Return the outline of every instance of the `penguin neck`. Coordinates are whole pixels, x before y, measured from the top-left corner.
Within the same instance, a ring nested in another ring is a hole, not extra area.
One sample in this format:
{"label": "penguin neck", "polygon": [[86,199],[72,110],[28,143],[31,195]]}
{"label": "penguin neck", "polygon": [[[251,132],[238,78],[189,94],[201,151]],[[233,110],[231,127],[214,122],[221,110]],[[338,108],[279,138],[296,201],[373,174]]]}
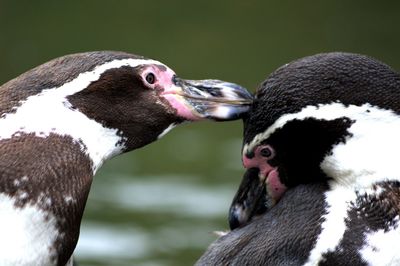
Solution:
{"label": "penguin neck", "polygon": [[400,176],[398,172],[398,159],[400,151],[400,142],[398,137],[400,134],[400,116],[392,111],[366,104],[360,107],[354,106],[349,106],[338,111],[338,115],[342,115],[347,117],[354,122],[347,130],[348,134],[343,141],[334,145],[329,153],[323,160],[320,165],[322,170],[333,182],[346,187],[357,189],[370,189],[377,183],[388,181],[400,181]]}
{"label": "penguin neck", "polygon": [[[55,207],[54,211],[62,211],[62,209],[56,210],[57,208],[74,203],[78,203],[83,206],[86,201],[85,196],[89,191],[93,176],[92,163],[89,157],[81,151],[81,146],[68,136],[60,136],[55,134],[51,134],[45,138],[36,136],[33,134],[21,134],[10,139],[4,140],[0,140],[0,163],[1,169],[10,169],[1,171],[0,193],[4,193],[11,197],[16,199],[16,206],[21,207],[27,204],[39,204],[43,209],[52,210],[50,207]],[[12,168],[8,167],[12,164]],[[59,204],[51,204],[57,202]]]}
{"label": "penguin neck", "polygon": [[122,134],[118,129],[107,128],[95,120],[89,118],[83,113],[73,107],[64,96],[63,90],[59,88],[45,91],[35,96],[31,96],[12,112],[4,115],[0,119],[0,141],[8,139],[25,134],[32,134],[41,138],[46,138],[52,135],[64,136],[69,137],[80,146],[80,150],[90,158],[93,172],[94,174],[105,160],[123,152],[125,139]]}
{"label": "penguin neck", "polygon": [[5,253],[9,251],[14,254],[17,250],[25,250],[26,254],[34,254],[45,265],[49,264],[45,258],[56,256],[57,261],[68,261],[77,242],[80,224],[93,176],[92,162],[88,156],[81,151],[81,147],[69,136],[60,136],[53,133],[46,137],[39,137],[32,133],[28,134],[23,133],[10,139],[0,140],[0,169],[4,169],[0,173],[0,205],[2,210],[8,210],[9,214],[0,221],[0,233],[12,236],[15,241],[10,242],[8,237],[3,238],[7,243],[0,241],[0,245]]}

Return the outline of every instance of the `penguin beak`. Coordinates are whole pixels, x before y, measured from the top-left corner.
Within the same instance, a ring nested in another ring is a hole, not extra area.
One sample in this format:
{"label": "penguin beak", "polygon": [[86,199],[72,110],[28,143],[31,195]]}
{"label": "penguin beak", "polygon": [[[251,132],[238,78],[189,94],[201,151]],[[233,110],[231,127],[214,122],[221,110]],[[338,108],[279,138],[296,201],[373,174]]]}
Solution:
{"label": "penguin beak", "polygon": [[230,229],[233,230],[236,228],[241,227],[248,223],[252,218],[253,216],[262,214],[269,210],[274,204],[272,198],[269,197],[266,191],[266,187],[264,182],[260,180],[259,175],[259,168],[249,168],[245,173],[243,177],[242,181],[236,194],[232,202],[229,212],[229,221]]}
{"label": "penguin beak", "polygon": [[174,87],[172,90],[168,90],[163,93],[163,95],[171,104],[174,108],[178,110],[178,114],[189,120],[212,119],[218,121],[234,120],[239,118],[248,111],[253,100],[253,96],[244,88],[236,84],[218,80],[187,80],[181,79],[175,76],[173,79]]}

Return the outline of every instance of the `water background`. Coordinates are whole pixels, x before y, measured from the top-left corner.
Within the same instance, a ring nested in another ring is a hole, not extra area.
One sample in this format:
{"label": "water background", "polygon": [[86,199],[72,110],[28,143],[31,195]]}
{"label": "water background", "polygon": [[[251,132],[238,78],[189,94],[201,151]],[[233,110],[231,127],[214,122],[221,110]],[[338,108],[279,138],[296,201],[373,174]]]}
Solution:
{"label": "water background", "polygon": [[[236,82],[253,91],[272,70],[294,59],[321,52],[340,51],[363,53],[378,58],[400,71],[400,1],[245,1],[241,0],[223,1],[130,1],[126,0],[106,1],[26,1],[0,0],[0,84],[23,72],[52,58],[71,53],[95,50],[121,50],[146,56],[163,62],[175,70],[180,77],[189,79],[216,78]],[[187,124],[177,128],[160,140],[144,148],[111,160],[100,170],[94,180],[82,225],[81,237],[75,254],[81,265],[140,265],[144,266],[173,265],[192,265],[214,238],[213,230],[227,230],[227,210],[243,173],[240,158],[242,128],[240,120],[235,122]]]}

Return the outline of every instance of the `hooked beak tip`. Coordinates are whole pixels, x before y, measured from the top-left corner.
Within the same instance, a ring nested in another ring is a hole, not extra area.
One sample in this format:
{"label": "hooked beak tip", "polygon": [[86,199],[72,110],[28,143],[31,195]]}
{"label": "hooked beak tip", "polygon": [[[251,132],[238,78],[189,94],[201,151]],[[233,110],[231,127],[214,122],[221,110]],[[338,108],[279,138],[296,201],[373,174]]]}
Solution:
{"label": "hooked beak tip", "polygon": [[242,181],[236,194],[232,202],[229,212],[229,223],[231,230],[241,227],[245,225],[255,216],[266,212],[269,208],[268,198],[266,192],[264,184],[258,177],[259,173],[259,169],[255,168],[249,168],[245,173],[243,177]]}
{"label": "hooked beak tip", "polygon": [[248,219],[247,214],[246,217],[240,217],[247,212],[239,205],[237,204],[233,205],[232,205],[229,211],[229,216],[228,220],[230,229],[233,230],[243,225]]}

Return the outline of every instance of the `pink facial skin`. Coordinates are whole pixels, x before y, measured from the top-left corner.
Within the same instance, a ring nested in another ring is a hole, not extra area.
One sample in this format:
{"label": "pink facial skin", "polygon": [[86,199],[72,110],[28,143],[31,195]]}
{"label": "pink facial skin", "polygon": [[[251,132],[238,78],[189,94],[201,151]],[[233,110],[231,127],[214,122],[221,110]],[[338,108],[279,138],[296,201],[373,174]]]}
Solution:
{"label": "pink facial skin", "polygon": [[[173,81],[173,77],[175,76],[175,72],[168,68],[168,67],[161,65],[146,65],[143,69],[141,73],[141,76],[146,85],[151,88],[156,89],[162,89],[163,91],[174,86]],[[148,83],[146,79],[146,76],[150,73],[154,74],[155,78],[154,83],[152,84]]]}
{"label": "pink facial skin", "polygon": [[[165,66],[159,65],[147,65],[143,70],[141,74],[144,83],[151,89],[159,90],[161,96],[165,98],[173,108],[177,111],[177,115],[187,120],[193,121],[201,119],[200,117],[194,115],[192,110],[190,106],[189,107],[178,93],[181,93],[181,89],[173,83],[173,77],[175,76],[175,72]],[[154,74],[155,78],[153,85],[146,81],[146,76],[150,73]]]}
{"label": "pink facial skin", "polygon": [[[268,193],[272,198],[277,203],[287,189],[287,187],[281,182],[279,177],[279,173],[276,167],[272,167],[268,162],[270,160],[275,156],[275,152],[273,148],[269,145],[262,145],[256,147],[254,151],[254,157],[248,158],[245,153],[242,158],[244,167],[248,169],[251,168],[256,168],[260,169],[260,179],[264,180],[266,184]],[[264,149],[267,149],[271,152],[266,154],[262,152]]]}
{"label": "pink facial skin", "polygon": [[185,104],[185,101],[181,100],[182,96],[180,96],[175,93],[162,93],[162,96],[166,99],[167,99],[170,104],[177,112],[178,116],[179,116],[187,120],[192,121],[201,120],[201,117],[197,116],[194,115],[191,107]]}

